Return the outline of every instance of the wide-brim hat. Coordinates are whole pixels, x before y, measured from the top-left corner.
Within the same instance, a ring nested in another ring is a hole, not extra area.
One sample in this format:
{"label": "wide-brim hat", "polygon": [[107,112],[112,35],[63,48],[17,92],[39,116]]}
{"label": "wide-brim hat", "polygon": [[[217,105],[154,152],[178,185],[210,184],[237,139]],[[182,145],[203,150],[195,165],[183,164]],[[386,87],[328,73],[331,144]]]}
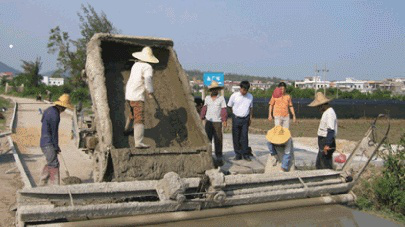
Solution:
{"label": "wide-brim hat", "polygon": [[267,141],[271,142],[270,143],[279,145],[284,144],[291,138],[291,134],[288,128],[285,128],[279,125],[277,126],[276,126],[267,132],[266,137]]}
{"label": "wide-brim hat", "polygon": [[70,97],[68,94],[63,94],[63,95],[59,97],[58,101],[55,101],[54,104],[60,106],[70,109],[73,109],[73,105],[71,104]]}
{"label": "wide-brim hat", "polygon": [[141,52],[136,52],[132,53],[132,56],[135,58],[145,62],[154,63],[159,63],[159,61],[153,54],[152,49],[148,46],[147,46],[143,48]]}
{"label": "wide-brim hat", "polygon": [[217,81],[212,81],[210,87],[209,85],[208,90],[217,89],[223,89],[224,87],[219,85]]}
{"label": "wide-brim hat", "polygon": [[321,92],[317,92],[315,96],[315,99],[307,106],[311,107],[315,107],[329,102],[333,100],[334,99],[329,99],[325,97],[325,95]]}

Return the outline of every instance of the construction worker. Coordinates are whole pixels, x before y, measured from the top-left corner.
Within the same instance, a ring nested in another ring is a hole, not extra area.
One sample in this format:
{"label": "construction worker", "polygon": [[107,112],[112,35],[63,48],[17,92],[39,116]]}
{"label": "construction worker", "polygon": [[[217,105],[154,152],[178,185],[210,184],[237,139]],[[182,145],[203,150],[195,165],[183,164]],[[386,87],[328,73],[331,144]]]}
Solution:
{"label": "construction worker", "polygon": [[293,144],[290,132],[288,128],[285,128],[279,125],[275,126],[275,127],[268,131],[266,135],[267,143],[270,153],[265,169],[265,173],[270,173],[272,168],[276,166],[278,167],[278,171],[287,172],[294,168],[295,164],[294,163]]}
{"label": "construction worker", "polygon": [[59,162],[57,156],[61,150],[58,143],[58,132],[60,120],[60,115],[66,108],[73,109],[70,101],[70,97],[68,94],[64,94],[59,97],[58,101],[54,102],[55,105],[48,108],[44,111],[41,119],[42,125],[41,132],[40,147],[46,158],[47,163],[44,167],[40,179],[40,185],[45,185],[49,183],[51,185],[59,185]]}
{"label": "construction worker", "polygon": [[200,116],[202,120],[205,120],[205,130],[210,141],[211,142],[214,138],[216,159],[218,167],[224,165],[223,159],[223,155],[222,151],[223,147],[223,136],[222,127],[227,127],[227,109],[226,102],[224,97],[219,95],[219,91],[225,87],[219,85],[216,81],[213,81],[207,89],[212,93],[205,98],[204,106],[202,108]]}
{"label": "construction worker", "polygon": [[154,56],[151,48],[147,46],[143,48],[141,52],[136,52],[131,55],[138,60],[135,63],[132,67],[129,79],[126,85],[125,99],[129,102],[130,106],[132,109],[134,124],[134,135],[135,147],[140,149],[145,148],[149,148],[149,146],[143,143],[144,133],[144,105],[145,99],[144,94],[146,89],[148,93],[149,98],[154,98],[153,93],[154,91],[152,81],[153,73],[153,69],[150,63],[159,63],[159,60]]}
{"label": "construction worker", "polygon": [[316,169],[333,169],[333,161],[332,157],[334,152],[336,148],[336,144],[335,140],[337,133],[338,128],[337,121],[337,117],[335,112],[329,104],[331,100],[326,98],[322,92],[317,92],[314,101],[307,106],[313,107],[317,107],[322,114],[322,115],[318,130],[318,143],[319,149],[316,161]]}

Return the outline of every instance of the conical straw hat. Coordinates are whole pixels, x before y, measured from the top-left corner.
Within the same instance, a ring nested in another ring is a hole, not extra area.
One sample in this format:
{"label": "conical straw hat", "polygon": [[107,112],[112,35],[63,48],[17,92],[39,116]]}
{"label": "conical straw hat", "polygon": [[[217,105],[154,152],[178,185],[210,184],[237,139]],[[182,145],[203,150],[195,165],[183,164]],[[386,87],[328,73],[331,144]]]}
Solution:
{"label": "conical straw hat", "polygon": [[276,126],[267,132],[266,137],[267,140],[271,143],[279,145],[284,144],[291,138],[291,134],[289,130],[290,129],[284,128],[283,127],[279,125],[277,126]]}
{"label": "conical straw hat", "polygon": [[315,99],[307,106],[311,107],[315,107],[329,102],[333,100],[334,99],[330,99],[326,98],[322,92],[317,92],[315,96]]}
{"label": "conical straw hat", "polygon": [[142,61],[152,63],[159,63],[159,60],[154,56],[151,48],[147,46],[143,48],[141,52],[135,52],[131,55],[134,57]]}
{"label": "conical straw hat", "polygon": [[68,94],[63,94],[63,95],[59,97],[58,101],[55,101],[54,104],[57,105],[61,106],[66,108],[73,109],[73,105],[71,104],[70,97]]}
{"label": "conical straw hat", "polygon": [[209,90],[217,88],[223,89],[224,87],[219,85],[217,81],[212,81],[210,86],[208,88]]}

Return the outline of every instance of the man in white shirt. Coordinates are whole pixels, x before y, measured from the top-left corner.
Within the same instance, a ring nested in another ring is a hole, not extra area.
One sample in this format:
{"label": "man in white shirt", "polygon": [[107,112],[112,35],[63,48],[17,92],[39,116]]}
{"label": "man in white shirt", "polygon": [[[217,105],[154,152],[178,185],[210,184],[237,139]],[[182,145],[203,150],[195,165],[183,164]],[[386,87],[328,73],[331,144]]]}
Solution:
{"label": "man in white shirt", "polygon": [[131,55],[137,59],[138,59],[132,67],[129,79],[126,85],[125,99],[128,101],[132,109],[134,124],[134,139],[136,148],[149,148],[149,146],[143,143],[144,133],[144,106],[145,98],[144,94],[147,90],[149,98],[153,98],[153,83],[152,85],[153,70],[152,66],[148,63],[158,63],[159,61],[153,54],[151,47],[144,47],[141,52],[136,52]]}
{"label": "man in white shirt", "polygon": [[211,94],[205,98],[204,106],[202,108],[200,115],[201,119],[206,121],[205,126],[205,130],[210,141],[210,142],[214,139],[215,148],[216,164],[221,167],[224,164],[223,159],[223,155],[222,151],[223,145],[223,139],[222,126],[227,127],[227,115],[226,102],[224,97],[219,95],[219,91],[224,88],[215,81],[214,80],[208,88]]}
{"label": "man in white shirt", "polygon": [[242,81],[240,84],[240,91],[231,95],[227,106],[232,108],[233,115],[232,120],[232,133],[233,143],[235,154],[235,160],[239,160],[243,159],[247,161],[251,161],[248,152],[248,129],[250,125],[253,114],[252,107],[253,109],[253,98],[252,94],[248,93],[250,87],[250,83],[247,81]]}
{"label": "man in white shirt", "polygon": [[330,107],[329,103],[332,99],[327,99],[322,92],[318,92],[315,97],[315,100],[307,106],[313,107],[317,107],[322,114],[322,116],[318,130],[318,142],[319,150],[316,161],[316,169],[333,169],[333,153],[336,148],[336,144],[335,139],[338,131],[337,118],[336,114],[332,107]]}

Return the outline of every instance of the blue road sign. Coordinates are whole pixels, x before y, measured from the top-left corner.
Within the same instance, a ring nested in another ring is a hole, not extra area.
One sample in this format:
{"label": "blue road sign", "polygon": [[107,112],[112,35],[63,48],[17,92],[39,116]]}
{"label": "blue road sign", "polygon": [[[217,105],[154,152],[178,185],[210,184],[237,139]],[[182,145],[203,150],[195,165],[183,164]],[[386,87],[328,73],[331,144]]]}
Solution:
{"label": "blue road sign", "polygon": [[204,85],[206,86],[210,86],[212,82],[212,81],[216,81],[220,86],[224,86],[224,73],[222,72],[208,72],[203,74]]}

